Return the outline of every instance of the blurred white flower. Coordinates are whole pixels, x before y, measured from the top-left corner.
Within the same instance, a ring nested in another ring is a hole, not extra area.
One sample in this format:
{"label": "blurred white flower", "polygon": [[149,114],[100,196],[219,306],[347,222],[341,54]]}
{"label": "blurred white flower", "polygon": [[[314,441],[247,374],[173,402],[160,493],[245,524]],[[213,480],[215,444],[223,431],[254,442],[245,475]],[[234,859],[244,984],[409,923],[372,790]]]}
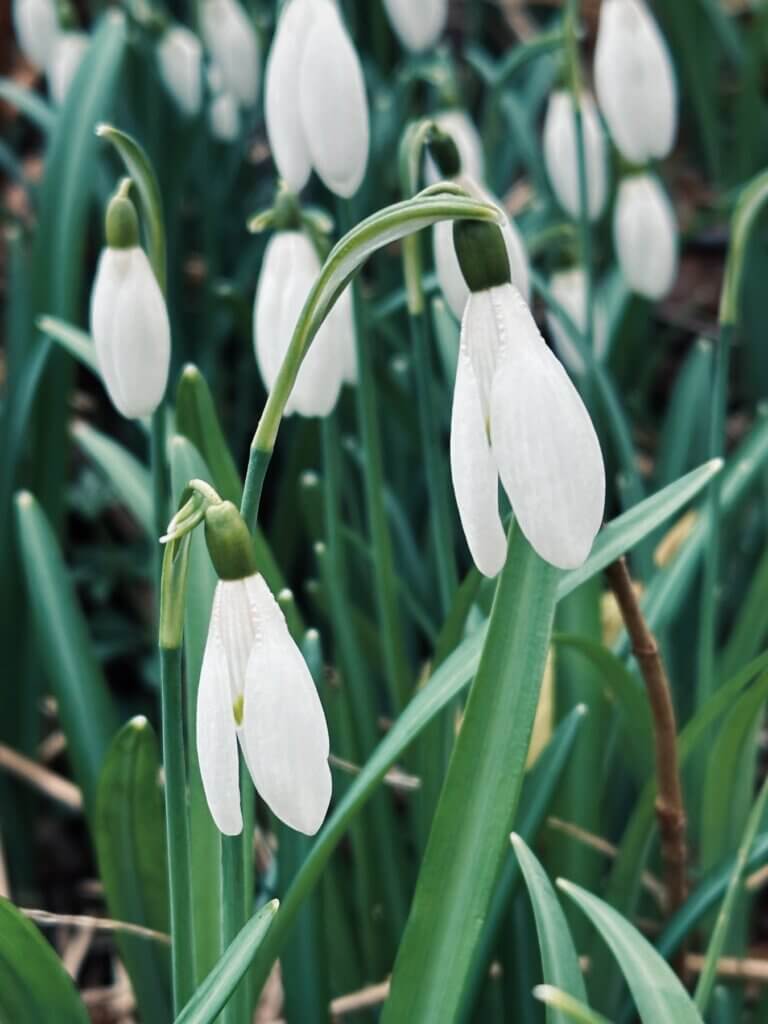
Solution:
{"label": "blurred white flower", "polygon": [[[433,253],[436,271],[442,294],[457,320],[461,320],[470,293],[459,264],[453,241],[453,221],[440,221],[433,226]],[[496,206],[504,215],[504,221],[499,226],[506,245],[512,282],[527,301],[529,296],[530,288],[528,260],[522,237],[513,220],[506,215],[500,201],[483,187],[466,175],[460,175],[454,180],[473,197]]]}
{"label": "blurred white flower", "polygon": [[498,507],[498,479],[502,482],[520,529],[541,558],[563,569],[579,566],[588,555],[604,514],[605,476],[601,450],[589,415],[568,375],[544,341],[522,296],[511,283],[472,292],[464,312],[452,413],[450,448],[452,479],[463,530],[476,566],[489,577],[501,570],[506,556],[506,544]]}
{"label": "blurred white flower", "polygon": [[20,50],[29,61],[39,69],[46,69],[51,59],[55,41],[60,31],[55,0],[13,0],[12,11],[12,19],[17,42]]}
{"label": "blurred white flower", "polygon": [[278,172],[293,192],[298,192],[305,185],[313,167],[328,188],[339,196],[348,197],[355,193],[363,180],[368,158],[370,129],[364,78],[359,59],[335,4],[330,0],[289,0],[281,15],[267,63],[265,93],[265,114],[268,137]]}
{"label": "blurred white flower", "polygon": [[614,143],[628,162],[641,165],[651,160],[665,157],[673,146],[677,124],[677,92],[674,70],[668,47],[644,0],[603,0],[596,43],[594,70],[597,98]]}
{"label": "blurred white flower", "polygon": [[[549,99],[543,130],[543,151],[547,174],[558,202],[572,218],[579,219],[580,205],[578,155],[573,105],[570,92],[559,90],[552,93]],[[607,196],[607,166],[604,135],[597,110],[591,95],[582,94],[581,105],[587,184],[587,206],[591,220],[597,219],[603,210]]]}
{"label": "blurred white flower", "polygon": [[[255,300],[253,325],[256,360],[266,390],[271,391],[306,299],[320,272],[320,262],[312,243],[302,231],[278,231],[269,241],[264,256]],[[355,337],[350,293],[348,288],[340,297],[314,339],[304,359],[285,409],[286,414],[296,412],[303,416],[326,416],[333,410],[343,383],[356,380]]]}
{"label": "blurred white flower", "polygon": [[254,574],[243,579],[220,581],[216,587],[197,697],[196,740],[200,771],[208,805],[218,829],[228,836],[242,832],[238,758],[238,741],[257,791],[278,818],[292,828],[309,835],[316,833],[323,821],[331,798],[332,782],[328,764],[329,740],[324,712],[308,668],[287,627],[283,614],[261,575]]}
{"label": "blurred white flower", "polygon": [[[466,112],[457,108],[445,110],[433,116],[432,119],[443,132],[451,137],[458,151],[460,163],[460,172],[468,178],[477,182],[483,181],[485,177],[485,163],[481,138],[474,124]],[[431,156],[426,154],[425,177],[430,185],[444,178]]]}
{"label": "blurred white flower", "polygon": [[241,117],[240,110],[236,97],[226,89],[223,77],[216,63],[211,63],[207,70],[207,79],[210,92],[208,111],[209,128],[214,138],[223,143],[232,143],[239,137],[241,129]]}
{"label": "blurred white flower", "polygon": [[141,247],[134,245],[127,248],[107,247],[102,251],[91,295],[90,320],[100,372],[110,398],[117,410],[126,418],[139,418],[152,414],[162,401],[167,385],[170,357],[170,327],[165,301],[146,255]]}
{"label": "blurred white flower", "polygon": [[195,117],[201,109],[202,95],[202,46],[197,36],[189,29],[180,25],[174,25],[167,29],[158,43],[156,52],[160,74],[166,88],[182,112],[188,117]]}
{"label": "blurred white flower", "polygon": [[384,0],[384,5],[393,28],[405,47],[413,52],[423,52],[435,44],[445,28],[448,14],[448,0]]}
{"label": "blurred white flower", "polygon": [[260,83],[261,61],[260,47],[253,24],[238,0],[203,0],[201,15],[203,38],[210,53],[222,76],[224,91],[230,92],[244,108],[253,107],[258,96]]}
{"label": "blurred white flower", "polygon": [[[548,286],[554,298],[562,307],[579,331],[585,332],[587,324],[587,285],[585,271],[579,266],[553,274]],[[547,322],[558,356],[571,372],[576,375],[582,375],[585,370],[584,360],[573,341],[569,332],[555,311],[547,311]],[[605,354],[608,337],[605,310],[599,302],[595,301],[593,311],[593,337],[594,355],[600,361]]]}
{"label": "blurred white flower", "polygon": [[632,290],[648,299],[657,300],[665,296],[671,289],[676,278],[678,265],[678,228],[673,206],[656,176],[643,173],[624,178],[620,184],[614,210],[613,227],[614,243],[618,260],[623,276]]}
{"label": "blurred white flower", "polygon": [[49,91],[54,104],[59,105],[63,104],[72,82],[87,51],[90,40],[86,33],[77,31],[65,31],[59,33],[54,42],[52,54],[48,65],[47,72]]}

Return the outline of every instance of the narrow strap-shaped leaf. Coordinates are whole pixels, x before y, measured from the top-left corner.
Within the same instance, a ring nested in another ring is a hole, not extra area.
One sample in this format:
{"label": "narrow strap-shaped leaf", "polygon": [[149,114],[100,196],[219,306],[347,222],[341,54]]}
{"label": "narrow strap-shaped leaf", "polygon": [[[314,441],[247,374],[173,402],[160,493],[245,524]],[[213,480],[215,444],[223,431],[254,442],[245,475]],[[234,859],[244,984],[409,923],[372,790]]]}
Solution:
{"label": "narrow strap-shaped leaf", "polygon": [[100,375],[93,339],[88,333],[65,321],[53,316],[40,316],[37,321],[37,326],[39,330],[58,343],[83,366],[98,376]]}
{"label": "narrow strap-shaped leaf", "polygon": [[[160,781],[160,762],[156,736],[146,718],[138,717],[128,722],[116,735],[108,752],[97,790],[94,835],[99,867],[111,916],[167,934],[169,930],[167,860]],[[141,1010],[142,1019],[149,1024],[163,1024],[171,1016],[169,946],[118,931],[116,938]]]}
{"label": "narrow strap-shaped leaf", "polygon": [[506,564],[500,576],[482,654],[448,770],[425,853],[407,926],[395,963],[390,993],[382,1015],[383,1024],[407,1020],[446,1024],[457,1019],[477,945],[480,940],[516,812],[550,636],[556,600],[558,571],[539,558],[518,530],[512,528]]}
{"label": "narrow strap-shaped leaf", "polygon": [[[553,888],[538,860],[521,837],[513,832],[511,839],[530,897],[535,917],[544,979],[548,983],[561,989],[576,999],[586,1002],[587,996],[577,954],[566,919]],[[547,1024],[565,1024],[567,1017],[555,1008],[547,1006]]]}
{"label": "narrow strap-shaped leaf", "polygon": [[176,424],[178,432],[189,438],[196,446],[209,467],[213,477],[213,482],[221,497],[239,506],[242,499],[242,482],[222,429],[210,389],[205,378],[196,365],[187,364],[180,375],[176,398]]}
{"label": "narrow strap-shaped leaf", "polygon": [[52,131],[56,123],[56,112],[36,92],[9,79],[3,77],[0,81],[0,98],[17,109],[32,121],[38,128],[47,133]]}
{"label": "narrow strap-shaped leaf", "polygon": [[560,879],[557,884],[581,909],[600,933],[616,959],[630,987],[642,1024],[658,1024],[662,1021],[673,1021],[677,1024],[704,1024],[695,1005],[671,968],[640,933],[610,905],[577,885]]}
{"label": "narrow strap-shaped leaf", "polygon": [[250,965],[257,950],[269,928],[278,907],[278,901],[274,900],[267,904],[246,923],[215,966],[176,1019],[175,1024],[211,1024],[225,1005]]}
{"label": "narrow strap-shaped leaf", "polygon": [[88,1024],[90,1018],[69,976],[51,946],[32,923],[20,913],[12,903],[0,896],[0,1019],[6,1022],[23,1022],[27,1024]]}
{"label": "narrow strap-shaped leaf", "polygon": [[96,788],[110,741],[117,728],[116,714],[100,668],[93,652],[88,631],[55,537],[47,519],[36,499],[26,491],[16,496],[16,512],[21,554],[38,645],[46,672],[56,698],[76,781],[82,789],[87,812],[92,816],[95,806]]}
{"label": "narrow strap-shaped leaf", "polygon": [[551,985],[539,985],[534,988],[533,993],[536,998],[545,1004],[548,1009],[553,1008],[560,1012],[567,1020],[576,1022],[576,1024],[611,1024],[607,1019],[584,1003],[565,992]]}
{"label": "narrow strap-shaped leaf", "polygon": [[150,474],[144,465],[125,448],[84,421],[80,420],[73,424],[72,433],[80,447],[109,480],[118,496],[148,536],[152,538],[154,526]]}

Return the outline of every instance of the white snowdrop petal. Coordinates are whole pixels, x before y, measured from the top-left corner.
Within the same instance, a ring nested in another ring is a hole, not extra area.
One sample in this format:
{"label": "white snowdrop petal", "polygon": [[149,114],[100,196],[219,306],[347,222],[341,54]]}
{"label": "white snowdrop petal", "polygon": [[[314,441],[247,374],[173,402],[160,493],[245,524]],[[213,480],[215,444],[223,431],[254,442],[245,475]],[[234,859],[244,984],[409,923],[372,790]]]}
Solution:
{"label": "white snowdrop petal", "polygon": [[444,30],[448,14],[448,0],[385,0],[384,5],[391,24],[404,46],[412,52],[421,52],[433,46]]}
{"label": "white snowdrop petal", "polygon": [[221,92],[212,98],[209,108],[209,124],[212,135],[220,142],[229,143],[234,142],[240,135],[240,111],[235,96],[229,92]]}
{"label": "white snowdrop petal", "polygon": [[495,576],[503,566],[506,556],[506,541],[498,509],[498,474],[486,431],[486,421],[482,411],[478,387],[468,353],[462,343],[459,353],[453,400],[450,441],[450,458],[453,487],[463,531],[474,562],[483,574],[490,577]]}
{"label": "white snowdrop petal", "polygon": [[[580,215],[580,198],[577,142],[573,106],[570,93],[560,90],[551,93],[544,122],[543,150],[547,174],[558,201],[565,211],[576,220]],[[598,114],[591,96],[584,94],[581,100],[582,120],[587,178],[587,204],[590,218],[594,220],[601,214],[607,197],[607,168],[604,137]]]}
{"label": "white snowdrop petal", "polygon": [[304,133],[313,166],[327,187],[340,196],[349,197],[356,192],[364,177],[369,152],[369,121],[364,79],[359,59],[335,6],[330,0],[315,0],[314,18],[303,49],[299,73],[299,104]]}
{"label": "white snowdrop petal", "polygon": [[265,77],[265,116],[268,139],[279,174],[293,191],[299,192],[306,183],[311,172],[311,163],[299,106],[299,70],[301,57],[311,24],[313,7],[309,0],[290,0],[281,16],[267,62]]}
{"label": "white snowdrop petal", "polygon": [[202,664],[197,697],[196,724],[196,743],[199,767],[207,802],[212,816],[219,830],[227,835],[237,835],[243,830],[240,800],[238,753],[236,726],[230,694],[231,690],[226,656],[220,631],[221,613],[221,583],[219,583],[214,598],[208,635]]}
{"label": "white snowdrop petal", "polygon": [[113,338],[116,325],[115,312],[118,290],[130,264],[130,250],[119,250],[106,247],[101,252],[91,293],[90,312],[90,326],[101,378],[113,402],[118,408],[122,403],[121,396],[113,393],[113,388],[117,387],[117,373],[114,356],[115,349]]}
{"label": "white snowdrop petal", "polygon": [[226,657],[230,690],[230,701],[232,705],[244,692],[246,669],[257,629],[254,609],[251,603],[248,589],[244,580],[228,580],[219,582],[217,589],[219,601],[219,633]]}
{"label": "white snowdrop petal", "polygon": [[138,418],[152,414],[163,399],[167,384],[170,360],[170,328],[165,301],[143,248],[136,247],[130,250],[130,262],[126,273],[118,286],[113,313],[114,319],[112,363],[115,375],[115,395],[119,395],[120,404],[115,403],[122,414],[129,418]]}
{"label": "white snowdrop petal", "polygon": [[[485,174],[485,162],[482,141],[476,127],[466,112],[459,109],[448,109],[434,115],[433,120],[446,134],[450,135],[458,150],[461,174],[477,182],[483,181]],[[443,178],[431,157],[427,154],[425,168],[425,176],[428,183],[432,185]]]}
{"label": "white snowdrop petal", "polygon": [[261,58],[258,40],[252,22],[238,0],[204,0],[201,11],[202,31],[207,46],[221,73],[225,90],[231,93],[243,107],[250,107],[255,103],[258,96]]}
{"label": "white snowdrop petal", "polygon": [[247,581],[259,623],[247,671],[244,711],[244,738],[254,783],[260,795],[279,819],[294,829],[309,835],[315,834],[324,820],[331,797],[332,785],[328,763],[329,739],[325,716],[314,683],[304,660],[289,633],[283,616],[262,578],[256,575]]}
{"label": "white snowdrop petal", "polygon": [[15,34],[19,48],[27,59],[39,69],[47,69],[51,60],[56,40],[60,32],[55,0],[13,0],[12,17]]}
{"label": "white snowdrop petal", "polygon": [[61,105],[64,101],[89,45],[89,37],[85,32],[60,32],[53,45],[53,49],[48,68],[48,81],[51,98],[56,105]]}
{"label": "white snowdrop petal", "polygon": [[334,328],[333,310],[321,327],[303,359],[292,393],[295,410],[304,417],[316,416],[321,417],[328,415],[334,408],[343,382],[344,367],[342,362],[339,340]]}
{"label": "white snowdrop petal", "polygon": [[[549,286],[554,299],[560,304],[579,330],[583,332],[586,328],[587,298],[587,289],[586,276],[582,267],[575,267],[568,270],[556,273],[550,280]],[[552,310],[547,313],[547,322],[557,354],[570,371],[577,376],[583,374],[585,368],[583,359],[572,339],[570,333],[556,312]],[[593,312],[594,355],[599,359],[604,355],[607,342],[607,324],[604,308],[595,296]]]}
{"label": "white snowdrop petal", "polygon": [[331,312],[336,334],[343,382],[352,385],[357,382],[358,376],[357,352],[352,293],[351,286],[347,286],[341,294]]}
{"label": "white snowdrop petal", "polygon": [[642,164],[653,158],[662,158],[668,154],[674,142],[677,124],[677,94],[674,70],[667,45],[644,0],[603,0],[595,51],[595,87],[599,103],[614,142],[625,158],[632,163]]}
{"label": "white snowdrop petal", "polygon": [[196,35],[185,26],[175,25],[166,30],[157,47],[157,57],[160,74],[166,88],[182,112],[189,117],[194,117],[200,112],[202,100],[202,47]]}
{"label": "white snowdrop petal", "polygon": [[620,185],[614,210],[614,244],[622,273],[632,291],[656,301],[665,296],[673,286],[677,274],[678,258],[678,230],[674,210],[658,179],[648,174],[639,174],[624,179]]}
{"label": "white snowdrop petal", "polygon": [[493,386],[491,405],[491,442],[499,473],[519,526],[541,558],[562,569],[575,568],[586,559],[604,515],[605,477],[602,455],[591,419],[567,373],[544,342],[526,304],[512,286],[490,289],[501,337],[499,363]]}

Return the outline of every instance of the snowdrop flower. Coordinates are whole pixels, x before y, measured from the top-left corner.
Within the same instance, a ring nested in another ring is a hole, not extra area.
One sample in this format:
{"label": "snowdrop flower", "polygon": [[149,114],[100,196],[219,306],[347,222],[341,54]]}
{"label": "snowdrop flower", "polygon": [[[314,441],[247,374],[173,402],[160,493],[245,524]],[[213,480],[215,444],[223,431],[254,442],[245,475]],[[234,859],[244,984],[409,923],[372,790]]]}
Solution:
{"label": "snowdrop flower", "polygon": [[[548,284],[553,296],[580,331],[585,331],[587,324],[587,287],[586,276],[581,266],[555,273]],[[558,356],[573,374],[580,375],[585,371],[584,360],[573,341],[569,332],[555,312],[547,312],[547,322]],[[605,354],[608,337],[605,309],[596,301],[593,312],[593,333],[594,355],[599,361]]]}
{"label": "snowdrop flower", "polygon": [[282,13],[267,63],[265,93],[265,114],[268,138],[279,174],[294,193],[300,191],[306,183],[313,168],[328,188],[340,197],[349,197],[357,191],[364,177],[369,151],[369,117],[363,74],[359,59],[333,0],[289,0]]}
{"label": "snowdrop flower", "polygon": [[[459,161],[459,171],[468,178],[478,182],[483,181],[485,177],[485,163],[481,138],[474,124],[465,111],[458,109],[449,109],[436,114],[432,119],[446,136],[452,139],[458,151]],[[443,176],[431,155],[427,154],[425,176],[428,183],[433,184],[440,180]]]}
{"label": "snowdrop flower", "polygon": [[[578,155],[573,104],[571,94],[563,89],[552,93],[549,99],[543,130],[543,151],[547,174],[556,197],[563,209],[574,219],[579,219],[581,205],[580,201]],[[587,206],[591,220],[597,219],[603,210],[607,195],[607,166],[604,135],[593,99],[584,93],[581,98],[582,126],[585,154],[587,185]]]}
{"label": "snowdrop flower", "polygon": [[[443,296],[457,320],[461,321],[470,293],[454,248],[453,225],[451,221],[440,221],[433,226],[433,253],[438,280]],[[506,215],[499,200],[488,191],[467,176],[461,175],[454,179],[473,197],[496,206],[503,215],[504,221],[499,225],[506,247],[512,282],[527,301],[529,297],[530,289],[528,260],[522,237],[513,220]]]}
{"label": "snowdrop flower", "polygon": [[231,93],[244,108],[253,107],[258,96],[260,80],[261,59],[259,43],[252,23],[238,0],[204,0],[201,13],[203,39],[222,75],[224,90]]}
{"label": "snowdrop flower", "polygon": [[59,33],[59,24],[55,0],[13,0],[12,17],[16,37],[19,48],[27,59],[38,68],[43,69],[47,68],[52,56],[55,41]]}
{"label": "snowdrop flower", "polygon": [[89,44],[90,39],[86,33],[77,31],[64,31],[57,36],[47,71],[49,89],[52,100],[57,105],[63,104],[72,82],[78,70]]}
{"label": "snowdrop flower", "polygon": [[[282,612],[262,577],[253,568],[250,536],[234,505],[224,501],[206,512],[206,540],[220,579],[216,587],[197,695],[196,740],[201,777],[211,815],[222,834],[235,835],[242,831],[238,760],[238,742],[258,793],[280,820],[302,833],[313,835],[323,822],[330,801],[332,785],[328,763],[329,737],[323,709],[307,665],[289,632]],[[221,542],[215,535],[238,521],[243,526],[242,559],[221,552]]]}
{"label": "snowdrop flower", "polygon": [[667,45],[644,0],[603,0],[596,43],[594,69],[597,98],[614,142],[625,159],[631,163],[642,165],[650,160],[664,158],[670,151],[675,139],[677,118],[677,92],[673,65]]}
{"label": "snowdrop flower", "polygon": [[233,94],[225,89],[223,78],[219,69],[215,64],[211,64],[208,69],[207,77],[211,96],[208,113],[210,131],[214,138],[223,143],[232,143],[239,137],[241,128],[241,120],[240,111],[237,100]]}
{"label": "snowdrop flower", "polygon": [[674,211],[670,201],[656,177],[643,173],[625,178],[620,184],[614,210],[613,230],[614,244],[622,274],[633,291],[649,299],[657,300],[665,296],[673,286],[677,274],[678,256],[678,230]]}
{"label": "snowdrop flower", "polygon": [[448,0],[383,0],[391,24],[404,46],[409,50],[416,53],[424,51],[432,47],[444,30],[448,14]]}
{"label": "snowdrop flower", "polygon": [[167,29],[158,43],[156,52],[160,74],[165,87],[184,115],[194,117],[200,112],[202,99],[202,46],[197,36],[189,29],[180,25],[174,25]]}
{"label": "snowdrop flower", "polygon": [[133,205],[122,188],[109,204],[106,219],[107,246],[101,254],[91,296],[90,321],[100,373],[112,403],[124,417],[133,418],[148,416],[156,410],[165,394],[170,363],[170,327],[164,298],[145,253],[139,244],[138,222]]}
{"label": "snowdrop flower", "polygon": [[483,574],[493,576],[503,567],[507,547],[498,508],[498,482],[500,478],[520,529],[541,558],[560,568],[580,566],[589,553],[604,513],[605,479],[602,454],[590,417],[566,371],[545,343],[522,296],[511,282],[505,249],[499,231],[478,222],[456,222],[456,247],[471,291],[463,317],[452,412],[450,450],[452,480],[462,526],[474,561]]}
{"label": "snowdrop flower", "polygon": [[[310,239],[300,229],[276,232],[270,240],[265,252],[254,305],[254,338],[256,359],[266,390],[272,389],[305,301],[320,272],[320,261]],[[356,377],[355,338],[350,294],[348,288],[340,297],[314,339],[303,361],[285,410],[286,414],[296,412],[304,416],[326,416],[333,410],[344,382],[353,383]]]}

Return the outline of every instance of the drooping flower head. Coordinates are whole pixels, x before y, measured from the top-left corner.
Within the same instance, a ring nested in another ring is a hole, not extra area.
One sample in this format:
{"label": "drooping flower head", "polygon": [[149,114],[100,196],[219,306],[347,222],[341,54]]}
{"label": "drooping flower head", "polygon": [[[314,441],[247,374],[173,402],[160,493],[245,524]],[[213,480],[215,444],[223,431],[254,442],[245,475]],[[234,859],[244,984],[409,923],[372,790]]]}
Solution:
{"label": "drooping flower head", "polygon": [[[573,322],[577,329],[583,333],[587,326],[587,280],[583,267],[578,266],[559,271],[552,276],[549,283],[550,291],[554,299]],[[572,374],[579,376],[584,373],[586,368],[583,357],[576,347],[568,330],[556,311],[552,310],[547,312],[547,323],[558,356]],[[593,339],[595,359],[601,360],[605,354],[608,336],[605,307],[597,300],[594,306]]]}
{"label": "drooping flower head", "polygon": [[458,221],[454,228],[457,253],[471,293],[463,316],[452,412],[450,449],[452,480],[464,533],[476,565],[485,575],[494,576],[503,566],[507,548],[498,507],[498,481],[503,485],[520,529],[541,558],[560,568],[575,568],[587,558],[604,513],[605,477],[601,450],[588,411],[561,364],[545,343],[521,294],[510,281],[509,263],[501,233],[491,225]]}
{"label": "drooping flower head", "polygon": [[249,108],[255,104],[259,94],[261,67],[261,56],[259,43],[252,22],[238,0],[203,0],[201,11],[202,32],[204,40],[213,60],[220,70],[225,90],[233,95],[242,107]]}
{"label": "drooping flower head", "polygon": [[[313,244],[301,229],[279,230],[270,239],[265,252],[254,304],[253,322],[255,354],[261,376],[267,392],[272,389],[306,299],[320,272],[320,262]],[[333,410],[343,383],[355,383],[357,375],[351,293],[347,288],[339,298],[318,332],[305,356],[285,409],[286,414],[296,412],[304,416],[326,416]]]}
{"label": "drooping flower head", "polygon": [[[564,90],[557,90],[550,95],[544,122],[543,137],[543,153],[548,177],[558,202],[572,218],[578,219],[581,207],[579,184],[578,153],[574,112],[571,94]],[[591,221],[597,219],[604,208],[607,196],[607,165],[604,134],[594,102],[587,93],[581,96],[581,120],[585,154],[587,189],[587,207]]]}
{"label": "drooping flower head", "polygon": [[674,210],[668,197],[656,176],[643,173],[627,176],[620,184],[614,210],[613,223],[614,244],[621,271],[630,288],[635,292],[651,300],[660,300],[671,290],[677,275],[678,261],[678,229]]}
{"label": "drooping flower head", "polygon": [[47,71],[48,85],[52,101],[58,106],[62,105],[88,48],[90,38],[87,33],[81,31],[67,30],[59,33],[55,39]]}
{"label": "drooping flower head", "polygon": [[384,5],[391,24],[404,46],[412,52],[417,53],[427,50],[435,44],[445,28],[448,14],[448,0],[384,0]]}
{"label": "drooping flower head", "polygon": [[644,0],[602,0],[594,63],[595,86],[599,104],[614,142],[626,161],[638,165],[667,156],[673,146],[677,127],[677,93],[674,69],[667,44]]}
{"label": "drooping flower head", "polygon": [[268,137],[279,174],[293,192],[299,192],[305,185],[313,168],[328,188],[339,196],[348,197],[356,192],[364,177],[369,151],[369,121],[364,79],[359,59],[333,0],[288,0],[280,19],[267,63],[265,94],[265,113]]}
{"label": "drooping flower head", "polygon": [[122,415],[128,418],[139,418],[152,414],[162,401],[166,389],[170,362],[170,327],[165,301],[146,254],[140,245],[137,214],[122,185],[120,191],[109,203],[106,218],[106,246],[101,254],[91,296],[90,321],[100,373],[112,403]]}
{"label": "drooping flower head", "polygon": [[52,56],[55,42],[60,30],[55,0],[13,0],[12,15],[14,29],[18,46],[26,58],[39,69],[47,69]]}
{"label": "drooping flower head", "polygon": [[284,615],[254,563],[250,535],[235,506],[227,501],[209,507],[205,516],[206,541],[219,578],[215,592],[197,696],[196,743],[202,781],[211,815],[220,831],[230,836],[242,832],[238,745],[259,795],[281,821],[297,830],[312,836],[322,824],[330,801],[332,785],[328,763],[329,737],[323,709],[309,670],[288,629]]}
{"label": "drooping flower head", "polygon": [[166,29],[157,45],[156,54],[161,77],[166,88],[183,114],[188,117],[194,117],[200,112],[202,100],[202,46],[197,36],[189,29],[181,25],[173,25]]}

